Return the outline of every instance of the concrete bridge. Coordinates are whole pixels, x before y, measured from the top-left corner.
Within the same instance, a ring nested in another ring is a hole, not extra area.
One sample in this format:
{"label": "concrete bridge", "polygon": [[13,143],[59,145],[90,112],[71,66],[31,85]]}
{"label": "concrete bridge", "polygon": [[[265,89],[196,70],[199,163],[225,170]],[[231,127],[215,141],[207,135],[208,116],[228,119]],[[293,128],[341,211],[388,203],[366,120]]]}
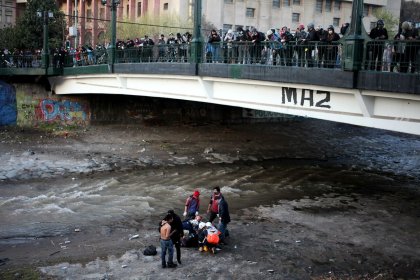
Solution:
{"label": "concrete bridge", "polygon": [[357,73],[338,70],[260,65],[206,64],[174,63],[127,63],[114,65],[114,73],[105,73],[107,65],[96,67],[99,73],[71,74],[76,69],[66,69],[66,75],[49,77],[52,92],[58,95],[89,94],[122,94],[186,100],[240,107],[301,116],[351,124],[401,132],[420,135],[420,76],[395,73],[361,71]]}
{"label": "concrete bridge", "polygon": [[[108,64],[104,64],[74,67],[65,67],[64,61],[48,59],[48,32],[44,32],[44,43],[41,68],[28,68],[0,69],[0,82],[21,82],[27,80],[35,82],[48,77],[48,88],[53,95],[62,96],[68,95],[107,94],[133,95],[186,100],[240,107],[308,117],[420,135],[420,75],[418,71],[418,59],[396,61],[403,72],[409,67],[413,73],[381,72],[381,56],[376,63],[372,50],[385,47],[385,41],[371,41],[363,31],[362,19],[363,15],[363,0],[353,0],[352,19],[349,30],[343,38],[329,47],[336,51],[332,58],[326,58],[327,68],[315,68],[313,63],[322,48],[310,42],[307,46],[290,41],[286,50],[296,50],[298,63],[292,64],[292,52],[285,51],[285,66],[272,64],[259,60],[246,62],[240,59],[217,60],[219,56],[213,51],[212,64],[205,59],[206,51],[202,45],[201,28],[201,1],[197,0],[194,7],[194,38],[191,43],[191,50],[185,50],[186,45],[178,46],[178,54],[183,50],[183,63],[173,63],[174,59],[162,61],[152,54],[160,51],[162,46],[152,49],[142,47],[135,50],[125,49],[118,53],[116,49],[116,16],[114,7],[112,17],[112,32]],[[272,42],[265,42],[265,45],[251,47],[259,50],[253,52],[262,56],[261,50],[273,50],[277,48]],[[419,42],[412,41],[410,45],[411,50],[415,50],[415,56],[419,58]],[[337,69],[336,60],[338,50],[342,51],[341,64]],[[399,42],[390,42],[389,46],[398,46]],[[209,46],[213,49],[217,47],[223,50],[223,45]],[[48,25],[44,22],[44,30],[48,30]],[[379,71],[369,71],[365,69],[375,69]],[[318,61],[315,65],[319,66],[322,61]],[[72,64],[78,66],[78,62]]]}
{"label": "concrete bridge", "polygon": [[[314,68],[252,64],[246,65],[215,63],[116,63],[111,71],[107,64],[49,70],[60,71],[61,76],[53,72],[48,77],[51,93],[60,96],[68,95],[109,94],[131,95],[185,100],[225,105],[320,119],[413,134],[420,135],[420,75],[370,71],[344,71],[339,69]],[[30,69],[26,74],[2,76],[2,80],[12,82],[37,79],[45,76],[37,73],[45,69]],[[20,72],[25,69],[15,69]]]}

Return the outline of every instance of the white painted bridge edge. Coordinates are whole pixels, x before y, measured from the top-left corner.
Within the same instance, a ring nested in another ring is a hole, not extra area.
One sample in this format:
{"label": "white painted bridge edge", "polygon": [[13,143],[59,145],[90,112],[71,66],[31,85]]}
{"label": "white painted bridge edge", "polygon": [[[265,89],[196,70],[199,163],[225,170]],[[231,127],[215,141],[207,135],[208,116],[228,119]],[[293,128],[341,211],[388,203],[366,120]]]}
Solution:
{"label": "white painted bridge edge", "polygon": [[48,78],[56,95],[71,94],[116,94],[178,99],[218,104],[280,113],[314,118],[406,133],[420,135],[420,95],[375,91],[370,91],[300,84],[293,84],[252,80],[231,79],[210,77],[171,75],[117,74],[103,74],[99,75],[61,76]]}

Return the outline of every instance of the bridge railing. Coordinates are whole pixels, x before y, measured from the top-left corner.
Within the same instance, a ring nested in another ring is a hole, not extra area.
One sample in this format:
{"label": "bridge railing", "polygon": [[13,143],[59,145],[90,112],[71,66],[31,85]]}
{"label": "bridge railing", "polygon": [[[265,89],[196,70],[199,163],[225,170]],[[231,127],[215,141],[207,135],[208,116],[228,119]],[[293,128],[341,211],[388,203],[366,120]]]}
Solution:
{"label": "bridge railing", "polygon": [[[337,69],[342,69],[342,55],[343,47],[341,42],[326,43],[322,42],[312,42],[304,44],[294,41],[283,43],[272,41],[266,41],[256,44],[249,42],[238,42],[221,42],[213,44],[205,43],[202,48],[201,63],[244,64],[299,67],[315,67]],[[385,41],[373,41],[365,42],[362,66],[362,70],[372,71],[408,73],[420,73],[420,41],[396,40],[389,40]],[[158,45],[134,47],[123,49],[117,49],[115,63],[191,63],[191,44],[160,44]],[[54,53],[49,56],[49,68],[78,67],[102,64],[108,64],[109,55],[106,49],[98,49],[91,52],[84,52],[78,55],[74,53]],[[2,56],[0,63],[0,72],[13,74],[13,68],[29,68],[37,69],[43,67],[40,53],[32,54],[26,54]],[[22,69],[16,75],[22,75]]]}
{"label": "bridge railing", "polygon": [[0,67],[1,68],[38,68],[42,67],[42,62],[41,55],[39,54],[25,53],[26,54],[10,55],[6,55],[8,56],[3,55],[1,56]]}
{"label": "bridge railing", "polygon": [[310,42],[306,43],[293,41],[284,43],[276,41],[264,41],[259,43],[245,42],[236,42],[206,43],[203,63],[218,63],[241,64],[252,64],[286,66],[311,67],[341,68],[341,61],[342,45],[338,42],[329,43],[319,42]]}
{"label": "bridge railing", "polygon": [[365,42],[364,47],[364,56],[362,68],[369,71],[398,72],[401,73],[419,73],[420,59],[420,40],[384,40],[380,41],[373,41]]}
{"label": "bridge railing", "polygon": [[[279,42],[264,41],[257,44],[250,42],[223,42],[212,44],[204,44],[201,56],[201,63],[253,64],[268,65],[335,68],[341,68],[341,57],[342,45],[337,42],[330,44],[319,42],[305,44],[301,43],[292,42],[284,44]],[[150,63],[154,62],[173,63],[191,63],[191,44],[161,44],[159,45],[134,47],[116,50],[116,56],[115,63]],[[92,56],[95,58],[89,60],[87,53],[80,55],[80,59],[76,60],[76,54],[67,54],[65,60],[64,67],[77,66],[86,66],[94,64],[102,64],[108,62],[108,54],[104,51],[100,52],[94,51]]]}

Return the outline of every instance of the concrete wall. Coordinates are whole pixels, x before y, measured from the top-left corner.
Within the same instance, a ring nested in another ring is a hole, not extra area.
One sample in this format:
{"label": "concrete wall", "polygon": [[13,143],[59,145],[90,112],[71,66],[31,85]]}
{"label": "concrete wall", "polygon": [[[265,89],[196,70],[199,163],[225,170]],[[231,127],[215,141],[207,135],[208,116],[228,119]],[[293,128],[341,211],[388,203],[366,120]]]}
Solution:
{"label": "concrete wall", "polygon": [[0,81],[1,88],[6,90],[0,90],[0,125],[16,125],[22,127],[37,127],[60,126],[84,126],[90,124],[90,104],[89,99],[85,96],[80,97],[74,96],[60,96],[52,95],[51,92],[45,90],[44,85],[31,84],[25,83],[18,83],[10,84]]}
{"label": "concrete wall", "polygon": [[16,105],[16,97],[15,90],[13,86],[4,82],[0,81],[0,126],[7,125],[15,125],[16,123],[17,112]]}
{"label": "concrete wall", "polygon": [[135,124],[156,125],[176,123],[188,124],[203,124],[212,122],[225,123],[264,122],[268,121],[275,122],[281,122],[293,120],[298,117],[263,111],[205,103],[180,100],[124,95],[56,95],[45,89],[45,85],[32,83],[7,83],[0,80],[0,126],[11,126],[44,128],[69,127],[83,127],[92,124]]}

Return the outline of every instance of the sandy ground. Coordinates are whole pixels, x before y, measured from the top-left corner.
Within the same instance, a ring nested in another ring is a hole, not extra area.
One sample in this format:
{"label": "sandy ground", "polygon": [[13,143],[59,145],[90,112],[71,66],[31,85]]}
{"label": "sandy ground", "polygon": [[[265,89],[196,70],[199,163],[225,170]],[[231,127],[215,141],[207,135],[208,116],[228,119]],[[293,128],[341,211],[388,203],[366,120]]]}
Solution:
{"label": "sandy ground", "polygon": [[[120,224],[97,227],[93,225],[63,236],[43,237],[19,243],[0,242],[0,279],[272,279],[420,279],[420,222],[420,196],[416,186],[420,180],[418,176],[420,138],[412,136],[322,122],[308,121],[303,123],[283,124],[280,129],[278,124],[259,125],[251,129],[244,126],[165,127],[161,126],[115,127],[92,127],[84,131],[59,131],[48,133],[33,130],[3,129],[0,133],[0,183],[29,180],[48,180],[60,176],[65,180],[71,180],[73,175],[83,173],[87,178],[109,172],[119,172],[159,165],[195,164],[199,162],[224,162],[269,160],[281,158],[325,161],[338,168],[336,176],[353,181],[358,172],[373,172],[368,191],[356,184],[354,188],[317,190],[296,194],[293,189],[282,199],[237,210],[232,213],[232,223],[228,225],[232,236],[216,255],[198,252],[195,248],[182,248],[183,263],[175,269],[161,269],[159,256],[144,256],[142,252],[148,244],[158,245],[155,216],[149,219],[125,221]],[[297,141],[311,137],[314,147],[303,152]],[[28,159],[30,154],[37,154],[37,164]],[[95,162],[80,166],[88,156]],[[139,234],[140,238],[130,239],[133,234]],[[134,152],[143,154],[140,159]]]}

